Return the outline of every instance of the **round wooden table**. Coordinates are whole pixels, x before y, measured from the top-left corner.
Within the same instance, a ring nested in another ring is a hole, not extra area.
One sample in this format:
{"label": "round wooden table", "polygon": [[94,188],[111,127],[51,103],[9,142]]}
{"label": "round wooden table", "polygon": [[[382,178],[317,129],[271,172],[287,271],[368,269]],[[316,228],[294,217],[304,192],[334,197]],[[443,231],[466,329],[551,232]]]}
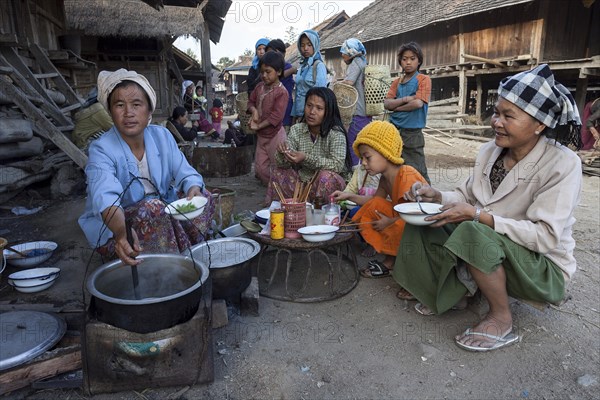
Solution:
{"label": "round wooden table", "polygon": [[[337,233],[332,240],[321,242],[308,242],[302,239],[288,239],[274,240],[267,236],[249,232],[248,236],[261,244],[257,268],[260,294],[273,299],[296,302],[316,302],[334,299],[343,296],[349,292],[357,285],[359,278],[356,256],[350,242],[353,237],[353,233]],[[285,264],[285,273],[280,270],[280,266]]]}

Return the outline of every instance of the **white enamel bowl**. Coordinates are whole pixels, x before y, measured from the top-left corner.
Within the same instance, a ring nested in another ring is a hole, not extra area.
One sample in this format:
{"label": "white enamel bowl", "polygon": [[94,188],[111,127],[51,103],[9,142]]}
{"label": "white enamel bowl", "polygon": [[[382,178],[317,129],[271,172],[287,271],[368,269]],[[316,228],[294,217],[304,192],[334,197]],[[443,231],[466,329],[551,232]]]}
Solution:
{"label": "white enamel bowl", "polygon": [[8,283],[18,291],[25,293],[32,293],[44,290],[50,287],[57,279],[60,274],[60,268],[47,267],[45,268],[37,268],[29,269],[13,273],[8,278]]}
{"label": "white enamel bowl", "polygon": [[[419,208],[419,205],[415,202],[410,203],[406,203],[398,204],[394,206],[394,210],[398,212],[403,220],[407,223],[414,225],[418,225],[423,226],[432,224],[436,221],[425,221],[425,218],[429,215],[423,214]],[[431,203],[427,203],[421,202],[420,204],[425,211],[431,214],[439,214],[442,206],[441,204]]]}
{"label": "white enamel bowl", "polygon": [[[183,221],[195,218],[201,215],[208,201],[208,199],[202,196],[194,196],[191,200],[187,200],[187,198],[183,198],[173,202],[169,204],[165,207],[165,213],[173,216],[177,220]],[[177,206],[183,206],[188,204],[191,202],[196,208],[196,210],[185,213],[182,213],[177,210]]]}
{"label": "white enamel bowl", "polygon": [[327,225],[314,225],[310,226],[304,227],[298,229],[298,233],[302,235],[303,239],[309,242],[320,242],[330,240],[334,238],[335,234],[339,229],[339,226]]}
{"label": "white enamel bowl", "polygon": [[264,209],[257,211],[255,214],[255,221],[262,225],[266,224],[270,217],[270,210],[268,209]]}
{"label": "white enamel bowl", "polygon": [[26,254],[31,254],[31,256],[23,257],[7,249],[4,249],[3,253],[8,263],[14,266],[23,268],[24,267],[34,267],[49,259],[58,246],[57,243],[49,241],[38,241],[36,242],[31,242],[19,244],[11,246],[16,250]]}

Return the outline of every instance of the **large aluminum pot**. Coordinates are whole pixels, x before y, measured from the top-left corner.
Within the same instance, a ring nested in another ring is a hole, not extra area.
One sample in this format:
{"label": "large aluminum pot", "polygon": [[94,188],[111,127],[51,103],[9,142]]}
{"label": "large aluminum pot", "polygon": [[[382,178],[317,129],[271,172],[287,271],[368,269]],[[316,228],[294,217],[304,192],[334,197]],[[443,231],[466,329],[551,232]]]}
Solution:
{"label": "large aluminum pot", "polygon": [[[199,260],[203,263],[209,265],[212,281],[213,299],[222,299],[239,302],[239,296],[248,286],[251,280],[251,274],[252,274],[250,262],[260,252],[260,245],[255,241],[247,238],[235,237],[228,237],[226,238],[216,239],[201,243],[192,247],[191,251],[193,258]],[[182,254],[189,254],[189,249]]]}
{"label": "large aluminum pot", "polygon": [[132,332],[147,333],[169,328],[187,321],[196,313],[202,294],[202,290],[209,276],[209,268],[198,259],[175,254],[142,254],[137,257],[144,260],[137,268],[139,280],[137,300],[134,292],[131,267],[118,260],[102,265],[89,276],[87,282],[87,289],[92,296],[91,312],[93,317],[100,321]]}

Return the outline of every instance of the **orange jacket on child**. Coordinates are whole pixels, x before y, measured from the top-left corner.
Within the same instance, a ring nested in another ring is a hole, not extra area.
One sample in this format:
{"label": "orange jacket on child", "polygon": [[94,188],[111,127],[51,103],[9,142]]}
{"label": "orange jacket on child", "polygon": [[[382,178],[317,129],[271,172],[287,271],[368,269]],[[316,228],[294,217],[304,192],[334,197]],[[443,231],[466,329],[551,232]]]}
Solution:
{"label": "orange jacket on child", "polygon": [[[381,197],[374,197],[362,206],[352,219],[355,222],[364,222],[375,221],[380,218],[375,211],[385,215],[391,218],[396,218],[400,215],[393,209],[393,205],[406,202],[403,197],[404,193],[410,190],[411,186],[418,181],[427,184],[427,182],[415,168],[404,164],[400,169],[393,184],[392,191],[389,195],[392,200],[391,202]],[[381,231],[377,231],[369,224],[361,225],[361,235],[378,253],[395,256],[397,252],[403,232],[405,224],[404,220],[399,219],[392,224]]]}

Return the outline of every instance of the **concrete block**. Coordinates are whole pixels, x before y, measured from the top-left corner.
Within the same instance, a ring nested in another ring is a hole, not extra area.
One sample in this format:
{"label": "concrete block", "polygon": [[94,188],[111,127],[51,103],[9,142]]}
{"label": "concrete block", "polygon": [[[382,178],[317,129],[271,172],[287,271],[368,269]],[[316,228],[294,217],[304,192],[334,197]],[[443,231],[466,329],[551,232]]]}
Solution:
{"label": "concrete block", "polygon": [[246,316],[259,316],[259,289],[258,278],[253,276],[249,285],[241,295],[241,300],[240,307],[241,315]]}
{"label": "concrete block", "polygon": [[212,300],[212,328],[214,329],[223,327],[228,324],[228,312],[227,308],[226,301],[221,299],[222,300]]}

